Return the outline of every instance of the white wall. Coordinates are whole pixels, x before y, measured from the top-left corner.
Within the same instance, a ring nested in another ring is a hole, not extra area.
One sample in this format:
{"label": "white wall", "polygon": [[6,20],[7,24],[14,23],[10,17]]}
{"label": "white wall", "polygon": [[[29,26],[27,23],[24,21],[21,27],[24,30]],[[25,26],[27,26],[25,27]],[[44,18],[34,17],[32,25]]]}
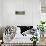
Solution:
{"label": "white wall", "polygon": [[2,14],[2,0],[0,0],[0,27],[2,24],[2,19],[3,21],[2,17],[3,19]]}
{"label": "white wall", "polygon": [[32,2],[33,6],[32,4],[33,10],[32,8],[33,12],[33,26],[37,26],[37,23],[38,25],[41,19],[41,13],[40,12],[41,8],[41,4],[40,0],[33,0],[33,4]]}
{"label": "white wall", "polygon": [[[3,16],[2,20],[3,18],[3,23],[2,24],[3,26],[8,25],[32,25],[36,26],[40,19],[40,0],[3,0],[3,15],[1,16]],[[21,15],[23,16],[20,15],[16,15],[15,12],[16,11],[21,11],[19,10],[24,11],[25,11],[25,15]]]}

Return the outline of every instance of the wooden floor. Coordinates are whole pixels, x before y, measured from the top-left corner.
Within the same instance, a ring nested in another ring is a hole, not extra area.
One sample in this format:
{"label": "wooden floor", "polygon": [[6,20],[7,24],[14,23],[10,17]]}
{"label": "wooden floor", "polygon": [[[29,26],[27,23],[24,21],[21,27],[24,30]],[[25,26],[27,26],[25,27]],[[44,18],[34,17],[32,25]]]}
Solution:
{"label": "wooden floor", "polygon": [[[46,37],[41,37],[40,40],[39,45],[37,45],[37,46],[41,45],[39,46],[46,46]],[[16,44],[18,45],[14,44],[9,45],[12,46],[33,46],[33,45],[28,43],[28,45],[26,44],[21,45],[23,44]],[[3,45],[4,46],[7,44]]]}
{"label": "wooden floor", "polygon": [[42,45],[46,45],[46,37],[41,37],[40,39],[40,43],[38,44]]}
{"label": "wooden floor", "polygon": [[27,43],[28,44],[24,43],[26,44],[21,43],[23,44],[18,43],[20,44],[16,43],[7,43],[0,45],[3,46],[33,46],[33,44]]}

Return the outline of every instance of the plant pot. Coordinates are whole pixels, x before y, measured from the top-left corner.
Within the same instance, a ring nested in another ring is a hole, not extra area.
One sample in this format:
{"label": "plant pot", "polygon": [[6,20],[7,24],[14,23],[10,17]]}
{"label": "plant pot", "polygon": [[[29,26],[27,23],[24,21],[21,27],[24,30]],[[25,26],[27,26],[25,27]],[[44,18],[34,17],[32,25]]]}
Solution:
{"label": "plant pot", "polygon": [[36,46],[36,41],[33,41],[33,46]]}
{"label": "plant pot", "polygon": [[44,32],[41,32],[40,37],[44,37]]}

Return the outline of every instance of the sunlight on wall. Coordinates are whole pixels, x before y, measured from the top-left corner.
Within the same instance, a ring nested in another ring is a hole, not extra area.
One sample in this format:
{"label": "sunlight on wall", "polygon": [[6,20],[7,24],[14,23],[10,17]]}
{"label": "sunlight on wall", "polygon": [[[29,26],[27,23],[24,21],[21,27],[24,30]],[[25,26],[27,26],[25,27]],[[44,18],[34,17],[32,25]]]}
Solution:
{"label": "sunlight on wall", "polygon": [[42,21],[46,21],[46,13],[41,13],[41,19]]}

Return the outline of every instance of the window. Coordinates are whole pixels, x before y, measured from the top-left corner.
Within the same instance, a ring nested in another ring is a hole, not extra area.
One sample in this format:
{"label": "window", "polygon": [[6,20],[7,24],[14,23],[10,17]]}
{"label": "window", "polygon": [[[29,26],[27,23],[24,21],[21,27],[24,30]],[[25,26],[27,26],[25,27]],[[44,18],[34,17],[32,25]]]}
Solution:
{"label": "window", "polygon": [[46,0],[42,0],[41,3],[41,11],[42,13],[46,13]]}

